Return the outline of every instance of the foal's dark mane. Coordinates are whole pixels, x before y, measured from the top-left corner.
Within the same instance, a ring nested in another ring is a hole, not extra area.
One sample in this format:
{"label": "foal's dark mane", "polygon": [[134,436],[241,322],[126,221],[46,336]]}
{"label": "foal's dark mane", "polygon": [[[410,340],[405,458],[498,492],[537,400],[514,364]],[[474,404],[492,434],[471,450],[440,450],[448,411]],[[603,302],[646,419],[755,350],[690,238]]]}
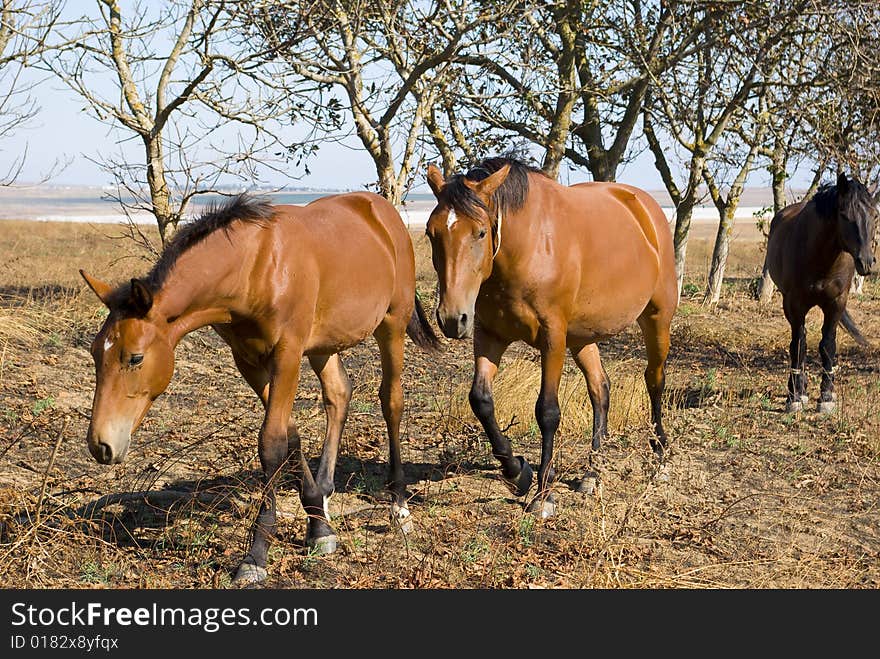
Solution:
{"label": "foal's dark mane", "polygon": [[[158,260],[148,274],[141,280],[153,293],[161,288],[179,257],[194,246],[216,231],[221,229],[228,232],[230,226],[236,219],[246,223],[254,223],[263,224],[271,218],[274,212],[271,203],[267,200],[242,193],[220,204],[211,203],[199,217],[181,226],[171,240],[167,243]],[[131,282],[122,285],[113,292],[111,306],[124,307],[131,293]]]}
{"label": "foal's dark mane", "polygon": [[834,217],[839,211],[854,219],[867,215],[875,202],[873,196],[865,185],[856,179],[848,177],[846,194],[841,194],[836,183],[822,184],[814,195],[811,200],[820,214],[826,217]]}
{"label": "foal's dark mane", "polygon": [[457,174],[450,177],[447,181],[443,191],[447,201],[457,213],[473,216],[478,208],[488,211],[487,207],[465,183],[464,179],[475,181],[481,181],[500,169],[506,164],[510,166],[510,171],[504,182],[493,194],[493,200],[497,209],[504,215],[522,208],[528,195],[529,189],[528,174],[533,173],[544,175],[539,169],[513,157],[501,156],[485,158],[470,168],[466,174]]}

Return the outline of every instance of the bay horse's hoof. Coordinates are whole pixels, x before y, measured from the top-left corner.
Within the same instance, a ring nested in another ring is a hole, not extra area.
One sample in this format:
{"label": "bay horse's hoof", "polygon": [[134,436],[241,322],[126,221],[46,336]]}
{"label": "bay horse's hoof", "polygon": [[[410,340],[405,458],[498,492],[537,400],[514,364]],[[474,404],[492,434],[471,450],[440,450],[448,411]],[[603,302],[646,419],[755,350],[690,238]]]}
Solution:
{"label": "bay horse's hoof", "polygon": [[532,514],[538,518],[544,520],[554,516],[556,512],[556,506],[555,502],[552,498],[548,497],[543,499],[539,498],[535,498],[529,505],[526,510],[528,513]]}
{"label": "bay horse's hoof", "polygon": [[600,480],[598,474],[593,473],[589,473],[582,478],[578,483],[575,490],[580,493],[592,496],[597,494],[600,486]]}
{"label": "bay horse's hoof", "polygon": [[523,456],[516,457],[520,463],[520,472],[518,476],[515,480],[509,480],[504,477],[504,481],[510,491],[517,497],[523,496],[529,492],[533,478],[533,470]]}
{"label": "bay horse's hoof", "polygon": [[324,536],[307,538],[306,543],[309,555],[328,555],[334,553],[337,548],[337,536],[334,534]]}
{"label": "bay horse's hoof", "polygon": [[835,398],[831,398],[833,399],[829,401],[824,401],[820,399],[817,404],[817,411],[822,414],[830,414],[834,412],[837,407],[837,403]]}
{"label": "bay horse's hoof", "polygon": [[399,529],[405,536],[412,532],[414,525],[409,511],[407,507],[392,503],[390,512],[391,526]]}
{"label": "bay horse's hoof", "polygon": [[267,578],[268,574],[267,569],[245,560],[239,566],[232,583],[239,586],[244,586],[261,582]]}

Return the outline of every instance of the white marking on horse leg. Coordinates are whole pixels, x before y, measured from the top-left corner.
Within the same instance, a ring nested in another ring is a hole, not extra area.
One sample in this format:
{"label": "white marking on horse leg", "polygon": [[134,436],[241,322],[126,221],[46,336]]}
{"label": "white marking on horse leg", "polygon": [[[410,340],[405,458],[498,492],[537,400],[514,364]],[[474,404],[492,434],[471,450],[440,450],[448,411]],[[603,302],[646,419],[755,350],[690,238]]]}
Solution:
{"label": "white marking on horse leg", "polygon": [[323,509],[326,520],[330,520],[331,518],[329,510],[329,497],[324,495],[323,500]]}

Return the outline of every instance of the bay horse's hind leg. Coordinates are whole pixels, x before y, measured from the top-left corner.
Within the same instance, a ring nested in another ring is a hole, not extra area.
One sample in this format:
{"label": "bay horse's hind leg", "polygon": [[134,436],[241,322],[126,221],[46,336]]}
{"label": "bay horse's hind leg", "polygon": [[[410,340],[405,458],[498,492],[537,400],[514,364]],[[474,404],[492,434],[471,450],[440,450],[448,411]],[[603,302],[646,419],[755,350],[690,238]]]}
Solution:
{"label": "bay horse's hind leg", "polygon": [[834,390],[834,379],[837,361],[837,351],[836,340],[837,326],[845,305],[841,305],[837,300],[822,307],[823,314],[822,338],[819,344],[819,353],[822,364],[822,373],[819,398],[817,404],[817,411],[823,414],[831,414],[836,408],[836,394]]}
{"label": "bay horse's hind leg", "polygon": [[404,360],[404,339],[406,323],[389,314],[374,332],[380,352],[382,377],[379,394],[382,411],[386,424],[389,443],[389,477],[387,483],[391,496],[391,523],[399,528],[404,534],[413,530],[407,501],[408,496],[402,463],[400,443],[400,425],[404,404],[401,380]]}
{"label": "bay horse's hind leg", "polygon": [[326,431],[319,465],[315,481],[318,489],[322,496],[324,519],[329,527],[330,515],[328,507],[329,499],[334,491],[335,470],[340,442],[347,418],[352,392],[352,387],[339,354],[330,355],[309,355],[309,361],[320,383],[322,391],[322,399],[326,420]]}
{"label": "bay horse's hind leg", "polygon": [[577,486],[577,491],[588,494],[595,494],[599,484],[601,463],[600,456],[601,443],[607,436],[607,419],[610,401],[610,381],[602,363],[596,344],[589,344],[580,349],[572,348],[570,353],[585,379],[593,411],[592,438],[589,468]]}
{"label": "bay horse's hind leg", "polygon": [[674,310],[674,305],[660,307],[651,301],[637,320],[642,332],[647,354],[647,365],[644,373],[644,377],[651,407],[651,421],[655,436],[649,440],[654,454],[661,464],[657,475],[663,478],[668,477],[664,463],[668,441],[662,422],[662,395],[665,388],[665,370],[670,344],[671,309]]}
{"label": "bay horse's hind leg", "polygon": [[790,372],[787,386],[788,392],[786,402],[785,413],[794,413],[799,412],[808,400],[806,389],[806,377],[803,371],[804,367],[806,348],[806,336],[805,323],[806,311],[796,307],[789,300],[784,298],[783,303],[784,314],[790,325],[791,331],[791,340],[789,348],[790,364]]}

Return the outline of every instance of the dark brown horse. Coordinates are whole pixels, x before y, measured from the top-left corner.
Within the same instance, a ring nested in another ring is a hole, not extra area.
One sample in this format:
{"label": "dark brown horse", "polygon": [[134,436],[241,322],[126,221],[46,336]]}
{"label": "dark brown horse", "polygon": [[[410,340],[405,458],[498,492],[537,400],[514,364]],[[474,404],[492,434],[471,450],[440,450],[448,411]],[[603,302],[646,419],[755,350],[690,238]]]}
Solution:
{"label": "dark brown horse", "polygon": [[868,344],[848,314],[846,307],[854,272],[864,275],[871,273],[875,263],[872,240],[877,213],[876,200],[862,183],[840,173],[836,183],[823,186],[811,199],[784,208],[775,215],[771,223],[764,266],[782,294],[784,314],[791,327],[790,366],[786,412],[798,412],[808,400],[806,375],[804,369],[806,346],[805,317],[811,308],[818,306],[823,312],[822,338],[819,344],[822,372],[817,411],[830,414],[837,406],[834,388],[837,324],[841,323],[861,346]]}
{"label": "dark brown horse", "polygon": [[[371,193],[348,193],[323,198],[304,206],[276,206],[241,195],[180,229],[149,274],[114,288],[81,271],[83,278],[111,312],[90,347],[96,367],[96,384],[87,444],[96,461],[110,465],[124,461],[133,435],[156,397],[165,391],[174,371],[174,350],[183,335],[209,324],[231,348],[236,366],[266,408],[258,445],[265,481],[262,505],[252,530],[251,548],[236,572],[235,582],[253,582],[265,579],[268,547],[276,527],[275,479],[281,465],[290,460],[301,502],[308,516],[306,543],[316,553],[331,553],[337,546],[326,504],[334,489],[335,463],[352,391],[339,353],[373,335],[378,343],[383,373],[379,393],[390,445],[389,486],[392,497],[392,519],[406,529],[409,515],[398,439],[403,404],[401,381],[405,332],[417,345],[431,349],[438,343],[415,295],[414,255],[410,235],[396,209],[386,199]],[[327,431],[316,476],[311,474],[291,415],[304,354],[321,383]]]}
{"label": "dark brown horse", "polygon": [[[656,437],[651,438],[651,447],[662,465],[667,439],[660,416],[671,320],[677,307],[677,288],[672,241],[666,217],[652,196],[637,188],[619,183],[585,183],[566,187],[512,158],[489,158],[465,173],[446,180],[436,166],[429,166],[426,178],[438,201],[426,225],[439,285],[438,323],[446,336],[459,339],[473,333],[475,368],[469,400],[492,445],[493,455],[500,461],[505,482],[519,497],[529,492],[533,472],[524,457],[515,457],[495,418],[491,386],[506,347],[518,340],[540,350],[542,375],[535,413],[543,441],[537,495],[527,509],[546,518],[556,511],[551,489],[555,476],[552,466],[554,436],[560,421],[558,394],[566,348],[584,375],[593,409],[592,451],[597,452],[606,433],[610,386],[596,344],[638,321],[648,354],[645,380],[651,403],[651,418]],[[597,474],[589,470],[578,488],[589,493],[595,487]]]}

